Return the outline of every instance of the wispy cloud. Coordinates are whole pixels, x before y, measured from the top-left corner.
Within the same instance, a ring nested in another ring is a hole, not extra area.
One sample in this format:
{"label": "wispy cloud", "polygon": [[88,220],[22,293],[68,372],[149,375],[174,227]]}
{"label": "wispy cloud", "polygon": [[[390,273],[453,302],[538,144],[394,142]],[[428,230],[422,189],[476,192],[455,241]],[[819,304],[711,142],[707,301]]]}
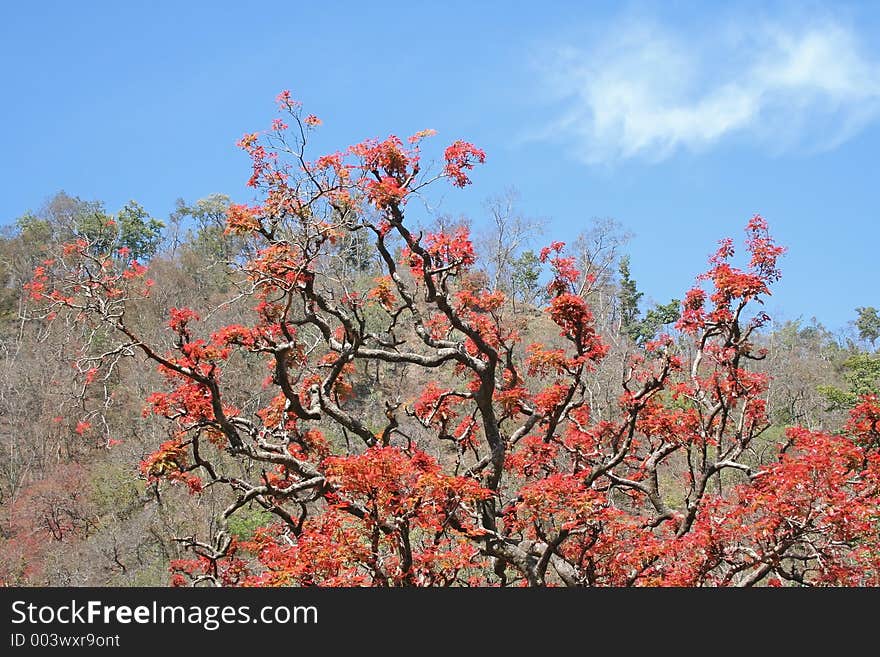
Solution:
{"label": "wispy cloud", "polygon": [[681,149],[700,151],[734,135],[750,137],[776,153],[794,148],[827,149],[844,142],[880,115],[880,64],[863,45],[854,29],[829,20],[808,25],[727,23],[698,34],[679,33],[658,24],[635,23],[607,26],[606,36],[591,41],[589,45],[569,45],[546,51],[539,61],[551,94],[562,108],[539,136],[566,140],[580,159],[593,164],[611,163],[630,158],[661,161]]}

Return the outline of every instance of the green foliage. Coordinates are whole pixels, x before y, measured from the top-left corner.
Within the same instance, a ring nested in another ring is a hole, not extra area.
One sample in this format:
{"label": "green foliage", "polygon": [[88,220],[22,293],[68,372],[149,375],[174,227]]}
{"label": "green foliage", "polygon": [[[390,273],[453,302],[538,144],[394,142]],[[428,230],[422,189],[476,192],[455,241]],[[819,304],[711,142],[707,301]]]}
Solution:
{"label": "green foliage", "polygon": [[13,245],[11,240],[0,238],[0,336],[4,329],[11,326],[10,321],[17,315],[18,291],[14,285],[8,283],[15,279],[11,262]]}
{"label": "green foliage", "polygon": [[188,214],[201,226],[212,224],[221,226],[225,224],[226,216],[229,207],[231,203],[230,197],[224,194],[214,193],[198,200],[191,206],[183,205]]}
{"label": "green foliage", "polygon": [[177,258],[177,265],[206,297],[214,293],[228,292],[230,284],[230,263],[236,261],[242,254],[243,238],[225,233],[227,212],[231,204],[230,196],[214,193],[189,204],[181,198],[176,201],[176,208],[169,217],[172,226],[169,237],[171,254]]}
{"label": "green foliage", "polygon": [[858,315],[855,324],[861,339],[869,341],[873,349],[878,338],[880,338],[880,316],[877,309],[871,306],[855,308]]}
{"label": "green foliage", "polygon": [[630,271],[630,257],[625,255],[621,257],[619,265],[620,285],[619,297],[621,320],[621,331],[637,344],[641,345],[654,338],[663,327],[677,321],[680,316],[680,300],[674,299],[665,304],[657,304],[646,312],[644,318],[640,317],[639,304],[644,294],[638,290],[636,281],[632,277]]}
{"label": "green foliage", "polygon": [[272,522],[273,516],[257,506],[241,508],[240,510],[228,518],[228,526],[230,534],[239,540],[249,540],[253,535],[255,530]]}
{"label": "green foliage", "polygon": [[867,394],[875,394],[880,392],[880,356],[867,353],[858,353],[847,358],[843,365],[846,370],[847,389],[843,390],[829,385],[819,386],[819,392],[827,398],[834,409],[847,409],[855,406],[861,396]]}
{"label": "green foliage", "polygon": [[527,303],[534,303],[540,295],[541,289],[539,281],[541,270],[541,264],[537,255],[531,250],[526,250],[511,262],[511,280],[513,297]]}
{"label": "green foliage", "polygon": [[813,355],[819,355],[823,360],[832,361],[842,360],[847,354],[839,344],[832,333],[813,317],[811,323],[807,325],[800,319],[787,321],[773,332],[773,340],[778,343],[778,348],[784,349],[788,353],[797,352],[799,356],[801,352],[807,352]]}
{"label": "green foliage", "polygon": [[638,291],[636,281],[631,277],[630,268],[630,258],[627,254],[620,258],[619,266],[620,282],[620,291],[619,296],[621,319],[621,329],[635,340],[634,333],[638,323],[639,313],[639,303],[644,294]]}
{"label": "green foliage", "polygon": [[149,216],[145,209],[133,200],[128,203],[118,212],[116,222],[117,235],[116,240],[119,247],[125,247],[129,249],[129,257],[143,261],[151,259],[157,251],[161,243],[163,223]]}
{"label": "green foliage", "polygon": [[52,244],[66,237],[72,237],[72,233],[68,232],[61,234],[49,219],[28,211],[14,222],[19,244],[15,250],[18,256],[28,260],[30,269],[39,261],[46,257]]}
{"label": "green foliage", "polygon": [[132,199],[114,216],[106,211],[102,201],[86,201],[59,191],[39,213],[28,212],[16,221],[19,236],[24,246],[38,252],[53,242],[59,243],[78,238],[84,239],[91,243],[93,251],[100,254],[112,253],[123,247],[129,249],[126,257],[146,261],[154,256],[161,242],[163,223],[151,217],[143,207]]}
{"label": "green foliage", "polygon": [[98,516],[113,516],[119,518],[127,518],[134,509],[140,507],[140,494],[144,487],[142,480],[138,479],[136,470],[129,465],[108,462],[95,469],[89,482],[90,498],[95,507]]}
{"label": "green foliage", "polygon": [[230,251],[230,244],[233,238],[224,233],[227,212],[231,202],[231,198],[223,194],[212,194],[189,205],[182,199],[177,199],[176,208],[171,217],[171,222],[185,224],[189,219],[192,223],[193,231],[187,241],[190,248],[207,262],[224,261],[228,259]]}
{"label": "green foliage", "polygon": [[653,308],[649,309],[642,320],[638,321],[635,325],[630,328],[629,333],[630,337],[638,344],[642,344],[656,337],[663,327],[671,324],[677,321],[680,316],[680,300],[674,299],[665,304],[658,304]]}
{"label": "green foliage", "polygon": [[52,228],[49,221],[34,214],[29,211],[16,220],[15,224],[21,236],[25,243],[31,245],[48,243],[52,238]]}
{"label": "green foliage", "polygon": [[82,205],[71,227],[76,237],[84,239],[91,243],[93,252],[97,254],[105,254],[116,250],[118,238],[118,226],[111,215],[105,212],[103,203],[93,203],[89,202]]}

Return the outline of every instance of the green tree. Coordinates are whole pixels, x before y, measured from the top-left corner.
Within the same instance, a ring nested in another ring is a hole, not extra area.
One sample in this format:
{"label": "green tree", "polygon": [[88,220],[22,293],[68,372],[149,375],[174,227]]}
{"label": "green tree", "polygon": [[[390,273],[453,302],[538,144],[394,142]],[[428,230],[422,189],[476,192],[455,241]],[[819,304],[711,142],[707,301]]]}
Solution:
{"label": "green tree", "polygon": [[663,327],[677,321],[680,316],[680,300],[674,299],[665,304],[656,304],[641,317],[639,306],[643,293],[638,290],[636,281],[632,278],[630,270],[630,259],[629,255],[623,255],[619,263],[620,287],[619,296],[621,327],[621,332],[640,345],[654,338]]}
{"label": "green tree", "polygon": [[619,295],[621,327],[621,331],[633,338],[639,321],[639,303],[644,294],[637,289],[637,283],[632,277],[630,271],[630,258],[627,254],[620,258],[618,270],[620,277],[620,290]]}
{"label": "green tree", "polygon": [[118,246],[119,229],[113,217],[105,210],[102,202],[84,202],[79,211],[74,217],[70,227],[76,236],[89,242],[94,253],[102,255],[114,251]]}
{"label": "green tree", "polygon": [[511,263],[511,274],[512,298],[514,302],[519,301],[524,304],[535,304],[539,300],[542,291],[539,281],[541,269],[541,262],[533,250],[526,250],[519,256],[513,259]]}
{"label": "green tree", "polygon": [[831,402],[832,409],[849,409],[856,405],[861,396],[869,394],[877,394],[880,390],[880,358],[876,355],[862,352],[851,356],[844,361],[843,366],[846,371],[845,376],[847,383],[847,390],[828,385],[819,386],[819,392]]}
{"label": "green tree", "polygon": [[671,324],[677,321],[680,316],[680,300],[673,299],[665,304],[657,304],[646,312],[645,317],[634,325],[630,331],[630,335],[638,344],[642,344],[656,337],[663,327]]}
{"label": "green tree", "polygon": [[38,213],[27,212],[15,222],[24,245],[36,246],[35,253],[40,251],[46,244],[80,238],[90,243],[93,252],[102,255],[115,252],[122,248],[129,250],[126,257],[144,260],[148,260],[154,256],[161,242],[163,223],[151,217],[145,209],[135,201],[129,201],[115,216],[107,212],[102,201],[85,201],[61,191],[54,195]]}
{"label": "green tree", "polygon": [[880,338],[880,317],[876,308],[869,306],[856,308],[858,315],[855,324],[860,338],[869,342],[874,350],[877,339]]}
{"label": "green tree", "polygon": [[127,203],[116,215],[116,242],[118,246],[128,248],[130,258],[141,260],[149,260],[155,255],[162,241],[162,235],[163,223],[151,217],[141,205],[132,200]]}
{"label": "green tree", "polygon": [[230,197],[216,192],[189,204],[182,199],[177,199],[175,208],[170,217],[172,225],[172,239],[176,241],[172,246],[172,250],[176,250],[181,239],[210,262],[229,260],[232,254],[233,238],[225,233],[227,211],[231,203]]}

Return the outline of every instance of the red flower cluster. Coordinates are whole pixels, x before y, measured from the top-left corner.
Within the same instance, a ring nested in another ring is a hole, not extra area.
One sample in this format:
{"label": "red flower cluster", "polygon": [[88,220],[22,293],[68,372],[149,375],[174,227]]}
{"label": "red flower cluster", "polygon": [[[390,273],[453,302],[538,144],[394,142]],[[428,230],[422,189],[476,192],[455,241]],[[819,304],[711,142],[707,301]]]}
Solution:
{"label": "red flower cluster", "polygon": [[454,186],[463,187],[471,183],[465,172],[473,169],[475,163],[485,163],[485,152],[469,143],[460,140],[455,142],[446,149],[444,155],[446,163],[444,173],[451,178]]}

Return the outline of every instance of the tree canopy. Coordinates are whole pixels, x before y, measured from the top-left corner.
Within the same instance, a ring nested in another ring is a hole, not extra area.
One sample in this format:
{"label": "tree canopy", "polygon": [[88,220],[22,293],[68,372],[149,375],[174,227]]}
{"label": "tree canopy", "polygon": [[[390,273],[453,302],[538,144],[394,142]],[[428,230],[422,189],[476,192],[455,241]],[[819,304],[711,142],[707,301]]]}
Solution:
{"label": "tree canopy", "polygon": [[[597,316],[589,303],[612,285],[614,266],[584,272],[564,242],[556,241],[535,251],[501,240],[500,261],[486,265],[466,223],[430,227],[415,201],[443,183],[464,188],[487,155],[471,143],[457,140],[439,151],[439,166],[426,165],[434,131],[364,141],[316,158],[307,147],[321,121],[284,91],[278,98],[280,113],[267,132],[246,134],[238,144],[252,158],[250,184],[260,203],[180,206],[180,214],[198,219],[195,254],[223,261],[222,284],[192,307],[155,282],[163,262],[147,263],[158,247],[159,224],[133,202],[112,219],[90,206],[57,252],[45,254],[26,286],[31,317],[45,326],[77,326],[89,336],[71,354],[85,415],[74,428],[81,437],[105,431],[108,442],[127,439],[134,423],[96,426],[120,389],[113,384],[127,366],[157,384],[144,392],[145,416],[164,425],[167,435],[139,460],[139,473],[157,498],[176,490],[175,504],[195,506],[204,495],[216,501],[211,531],[174,537],[188,551],[169,561],[173,584],[371,586],[523,585],[630,586],[877,585],[880,581],[877,520],[880,509],[880,407],[876,394],[861,390],[839,431],[799,426],[775,427],[768,404],[772,392],[761,335],[770,320],[761,307],[781,273],[778,261],[783,252],[760,215],[747,220],[742,264],[732,239],[723,239],[684,299],[639,313],[640,294],[624,257],[611,309]],[[617,316],[622,331],[605,336],[606,318]],[[537,316],[523,308],[541,303]]]}

